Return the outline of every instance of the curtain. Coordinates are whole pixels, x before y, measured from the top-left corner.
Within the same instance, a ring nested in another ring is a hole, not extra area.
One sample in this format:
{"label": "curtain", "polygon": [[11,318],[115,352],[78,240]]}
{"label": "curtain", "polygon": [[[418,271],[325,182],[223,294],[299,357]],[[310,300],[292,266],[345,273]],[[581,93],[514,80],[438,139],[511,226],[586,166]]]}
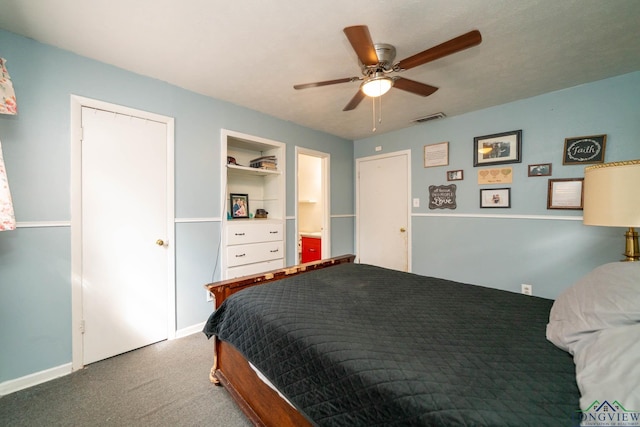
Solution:
{"label": "curtain", "polygon": [[11,196],[8,183],[7,176],[2,153],[2,147],[0,142],[0,231],[13,230],[16,228],[16,224],[13,207]]}
{"label": "curtain", "polygon": [[17,106],[15,92],[8,72],[6,66],[6,61],[4,58],[0,58],[0,114],[8,114],[13,115],[17,114]]}
{"label": "curtain", "polygon": [[[2,151],[2,147],[0,142],[0,231],[13,230],[16,228],[16,224],[13,207]],[[11,80],[5,64],[6,64],[5,58],[0,58],[0,114],[8,114],[13,115],[17,114],[17,106],[15,94]]]}

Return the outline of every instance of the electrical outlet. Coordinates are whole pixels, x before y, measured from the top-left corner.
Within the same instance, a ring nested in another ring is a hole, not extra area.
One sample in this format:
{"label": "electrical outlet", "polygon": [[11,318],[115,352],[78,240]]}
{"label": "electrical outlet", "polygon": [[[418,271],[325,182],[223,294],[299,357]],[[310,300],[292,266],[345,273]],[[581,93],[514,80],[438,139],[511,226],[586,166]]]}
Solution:
{"label": "electrical outlet", "polygon": [[521,287],[521,293],[527,295],[532,295],[532,285],[528,284],[522,284]]}
{"label": "electrical outlet", "polygon": [[205,290],[206,294],[206,301],[208,302],[212,302],[213,300],[213,295],[207,290]]}

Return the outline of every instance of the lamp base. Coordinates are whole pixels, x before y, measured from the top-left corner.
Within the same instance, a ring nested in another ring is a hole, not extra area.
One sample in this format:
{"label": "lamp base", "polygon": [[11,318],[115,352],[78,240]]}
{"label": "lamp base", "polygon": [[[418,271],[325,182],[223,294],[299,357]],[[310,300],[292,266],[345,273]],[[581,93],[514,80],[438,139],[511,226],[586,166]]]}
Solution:
{"label": "lamp base", "polygon": [[628,231],[625,234],[626,239],[625,252],[624,254],[626,258],[621,261],[640,261],[640,251],[639,247],[638,234],[633,227],[629,227]]}

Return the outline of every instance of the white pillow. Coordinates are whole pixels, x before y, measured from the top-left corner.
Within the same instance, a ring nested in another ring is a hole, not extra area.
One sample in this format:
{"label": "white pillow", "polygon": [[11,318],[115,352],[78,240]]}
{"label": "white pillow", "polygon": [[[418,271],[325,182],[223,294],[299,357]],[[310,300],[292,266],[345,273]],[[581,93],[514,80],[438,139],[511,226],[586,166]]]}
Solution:
{"label": "white pillow", "polygon": [[606,400],[611,404],[616,401],[629,411],[640,412],[640,366],[638,362],[640,355],[640,323],[603,330],[591,335],[580,347],[573,359],[576,365],[576,380],[581,393],[580,406],[583,411],[587,411],[597,401],[601,403]]}
{"label": "white pillow", "polygon": [[550,318],[547,327],[547,339],[560,348],[574,354],[581,339],[594,332],[613,327],[631,325],[640,322],[640,262],[614,262],[598,267],[588,274],[562,293],[555,301],[550,312]]}

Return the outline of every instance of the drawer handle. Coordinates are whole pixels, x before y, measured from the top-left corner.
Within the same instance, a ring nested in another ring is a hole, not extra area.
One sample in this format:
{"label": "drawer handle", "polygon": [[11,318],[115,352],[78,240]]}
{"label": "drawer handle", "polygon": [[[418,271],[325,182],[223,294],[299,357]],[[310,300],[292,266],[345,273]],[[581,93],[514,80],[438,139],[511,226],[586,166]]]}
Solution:
{"label": "drawer handle", "polygon": [[279,249],[274,249],[276,250],[270,250],[271,253],[275,253],[279,252]]}
{"label": "drawer handle", "polygon": [[271,231],[268,233],[273,234],[278,234],[278,231]]}
{"label": "drawer handle", "polygon": [[235,257],[243,257],[247,255],[244,253],[242,254],[236,254]]}
{"label": "drawer handle", "polygon": [[243,236],[246,234],[244,233],[234,233],[236,237],[237,236]]}
{"label": "drawer handle", "polygon": [[316,249],[310,248],[309,247],[309,252],[316,252]]}

